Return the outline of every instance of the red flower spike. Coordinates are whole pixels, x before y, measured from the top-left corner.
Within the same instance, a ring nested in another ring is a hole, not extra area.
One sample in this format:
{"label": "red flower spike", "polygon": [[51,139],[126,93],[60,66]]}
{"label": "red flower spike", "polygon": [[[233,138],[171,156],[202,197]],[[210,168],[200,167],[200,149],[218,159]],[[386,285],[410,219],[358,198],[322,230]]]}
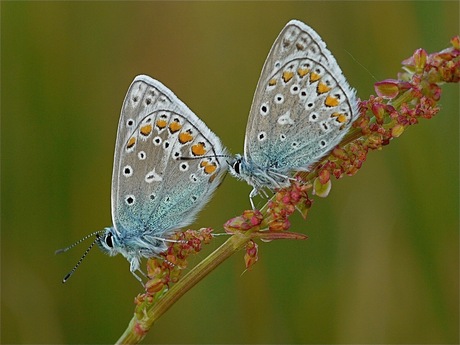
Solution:
{"label": "red flower spike", "polygon": [[272,231],[285,231],[289,229],[290,227],[290,223],[286,216],[283,216],[282,218],[271,221],[269,225],[269,230]]}
{"label": "red flower spike", "polygon": [[337,147],[333,149],[332,154],[339,159],[344,160],[348,159],[348,156],[345,150],[339,147]]}
{"label": "red flower spike", "polygon": [[434,84],[430,84],[429,86],[429,90],[430,98],[437,102],[440,100],[442,91],[440,87],[438,85]]}
{"label": "red flower spike", "polygon": [[148,294],[152,295],[162,290],[164,286],[165,285],[161,279],[150,279],[145,285],[145,289]]}
{"label": "red flower spike", "polygon": [[134,331],[139,337],[143,337],[147,334],[148,330],[144,329],[140,323],[136,323],[134,327]]}
{"label": "red flower spike", "polygon": [[244,258],[246,269],[251,269],[254,264],[258,261],[258,245],[252,240],[250,240],[246,245],[246,252],[244,256]]}
{"label": "red flower spike", "polygon": [[416,73],[421,73],[423,72],[426,65],[428,55],[424,49],[417,49],[413,56],[414,60],[415,70]]}
{"label": "red flower spike", "polygon": [[296,208],[300,211],[302,215],[306,216],[308,209],[311,205],[308,198],[307,190],[311,189],[311,185],[305,183],[299,180],[292,182],[292,183],[290,188],[278,191],[274,198],[268,203],[268,208],[267,212],[269,216],[268,226],[270,231],[285,231],[289,229],[291,225],[288,218],[291,214],[295,212]]}
{"label": "red flower spike", "polygon": [[261,240],[265,242],[269,242],[275,240],[282,240],[280,239],[289,240],[304,240],[308,239],[308,236],[299,233],[284,231],[267,231],[262,233],[258,233],[259,236],[258,236]]}
{"label": "red flower spike", "polygon": [[313,185],[313,194],[318,196],[321,197],[326,197],[328,196],[331,189],[332,184],[330,180],[329,179],[325,182],[327,183],[322,183],[321,178],[319,177],[315,179]]}
{"label": "red flower spike", "polygon": [[257,210],[245,210],[242,216],[235,217],[229,220],[224,224],[224,228],[227,233],[231,234],[235,233],[235,230],[242,231],[246,231],[260,225],[263,219],[263,215]]}
{"label": "red flower spike", "polygon": [[330,180],[330,175],[329,171],[325,170],[321,170],[318,176],[318,178],[321,184],[323,184],[323,185],[329,182]]}
{"label": "red flower spike", "polygon": [[152,304],[154,300],[153,296],[146,294],[140,294],[135,298],[134,302],[136,306],[135,310],[135,314],[138,320],[141,320],[144,316],[146,305]]}
{"label": "red flower spike", "polygon": [[385,109],[386,108],[385,105],[376,103],[372,105],[372,111],[375,117],[378,124],[382,125],[384,121]]}
{"label": "red flower spike", "polygon": [[460,37],[458,36],[456,36],[452,38],[450,42],[455,50],[460,50]]}
{"label": "red flower spike", "polygon": [[197,231],[189,230],[174,234],[171,239],[177,242],[170,242],[167,251],[161,255],[164,259],[156,258],[150,258],[147,262],[147,275],[149,279],[145,285],[146,293],[135,300],[138,306],[145,303],[152,303],[145,300],[145,296],[161,296],[168,288],[169,284],[177,282],[182,273],[183,269],[187,267],[187,260],[188,256],[200,251],[202,242],[208,242],[212,237],[211,232],[213,230],[208,228]]}
{"label": "red flower spike", "polygon": [[399,84],[397,80],[388,79],[383,81],[377,82],[374,84],[375,90],[378,96],[384,98],[388,99],[392,99],[396,97],[399,93]]}

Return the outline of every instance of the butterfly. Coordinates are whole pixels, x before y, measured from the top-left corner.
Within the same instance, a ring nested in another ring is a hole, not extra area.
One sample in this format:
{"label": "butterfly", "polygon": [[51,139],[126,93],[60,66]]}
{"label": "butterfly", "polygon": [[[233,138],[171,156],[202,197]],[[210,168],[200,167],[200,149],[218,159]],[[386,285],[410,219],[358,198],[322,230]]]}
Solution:
{"label": "butterfly", "polygon": [[[226,151],[219,139],[199,118],[162,83],[145,75],[138,75],[129,88],[122,107],[118,128],[115,148],[111,196],[113,226],[89,235],[73,245],[57,252],[66,251],[87,238],[95,236],[95,240],[74,268],[63,280],[64,283],[73,273],[93,245],[97,243],[102,251],[112,256],[122,254],[130,264],[130,270],[136,278],[142,282],[141,278],[135,273],[139,268],[141,259],[157,256],[166,250],[166,243],[169,236],[183,227],[193,222],[198,212],[205,206],[220,183],[227,169],[227,163],[221,160]],[[194,158],[189,160],[180,160],[181,157]]]}
{"label": "butterfly", "polygon": [[243,155],[238,154],[228,162],[230,174],[245,181],[253,188],[250,194],[250,200],[254,209],[252,198],[256,195],[263,193],[265,189],[273,190],[289,187],[293,172],[308,171],[312,165],[330,152],[342,139],[358,116],[358,104],[355,91],[349,85],[335,59],[320,36],[312,28],[297,20],[290,20],[283,29],[275,41],[264,64],[257,86],[250,111],[245,135]]}

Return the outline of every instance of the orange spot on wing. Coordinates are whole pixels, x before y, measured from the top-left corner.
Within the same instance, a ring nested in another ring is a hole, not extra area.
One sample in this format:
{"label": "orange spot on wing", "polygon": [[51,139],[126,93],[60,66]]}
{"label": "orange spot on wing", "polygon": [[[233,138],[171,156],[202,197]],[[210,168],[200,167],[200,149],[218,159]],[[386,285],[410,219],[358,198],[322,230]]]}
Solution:
{"label": "orange spot on wing", "polygon": [[179,142],[182,144],[184,144],[193,140],[194,136],[193,138],[192,134],[188,131],[185,132],[181,132],[179,135]]}
{"label": "orange spot on wing", "polygon": [[135,144],[136,143],[136,139],[135,137],[131,137],[128,141],[127,145],[127,149],[128,149],[132,148]]}
{"label": "orange spot on wing", "polygon": [[203,142],[199,142],[201,143],[196,144],[191,147],[192,154],[195,156],[201,156],[205,154],[206,152],[205,145]]}
{"label": "orange spot on wing", "polygon": [[182,128],[182,126],[179,122],[175,121],[173,121],[169,126],[170,131],[171,133],[175,133],[176,132]]}
{"label": "orange spot on wing", "polygon": [[313,71],[310,75],[310,81],[313,82],[314,82],[320,79],[321,77],[320,75],[314,72]]}
{"label": "orange spot on wing", "polygon": [[328,95],[326,98],[325,103],[326,106],[333,107],[337,106],[339,103],[339,99],[333,96]]}
{"label": "orange spot on wing", "polygon": [[282,77],[285,83],[289,82],[293,77],[294,75],[295,74],[291,71],[284,71]]}
{"label": "orange spot on wing", "polygon": [[211,174],[216,171],[217,167],[215,163],[208,163],[204,168],[204,172],[207,174]]}
{"label": "orange spot on wing", "polygon": [[309,69],[304,68],[303,70],[303,68],[299,68],[297,71],[297,74],[302,78],[306,75],[308,74],[309,70]]}
{"label": "orange spot on wing", "polygon": [[317,92],[320,94],[326,93],[327,92],[331,90],[331,88],[324,83],[320,82],[319,81],[317,88]]}
{"label": "orange spot on wing", "polygon": [[164,129],[167,125],[167,124],[166,120],[160,119],[156,122],[156,126],[160,129]]}
{"label": "orange spot on wing", "polygon": [[276,85],[277,82],[276,79],[272,78],[274,79],[271,79],[268,83],[269,86],[273,86]]}
{"label": "orange spot on wing", "polygon": [[212,183],[215,179],[217,176],[217,174],[214,174],[210,176],[208,182],[208,183]]}
{"label": "orange spot on wing", "polygon": [[202,160],[204,161],[200,162],[200,167],[204,168],[204,172],[209,175],[216,171],[217,167],[217,164],[206,160]]}
{"label": "orange spot on wing", "polygon": [[152,131],[152,126],[153,125],[149,124],[147,125],[146,125],[140,128],[140,133],[144,136],[148,136]]}
{"label": "orange spot on wing", "polygon": [[345,114],[341,113],[334,113],[333,112],[332,117],[335,117],[337,122],[341,123],[345,123],[347,120],[347,118]]}

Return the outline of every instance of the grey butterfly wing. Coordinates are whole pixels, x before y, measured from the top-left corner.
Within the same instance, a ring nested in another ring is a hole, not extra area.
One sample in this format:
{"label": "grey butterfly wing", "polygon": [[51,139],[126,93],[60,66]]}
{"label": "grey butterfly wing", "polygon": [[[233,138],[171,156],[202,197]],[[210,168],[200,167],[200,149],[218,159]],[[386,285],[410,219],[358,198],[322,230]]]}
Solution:
{"label": "grey butterfly wing", "polygon": [[[218,186],[228,165],[215,156],[226,152],[217,135],[210,131],[202,121],[164,85],[150,77],[141,75],[135,78],[128,91],[123,104],[117,135],[112,184],[112,215],[114,227],[121,238],[144,236],[163,237],[172,231],[191,223]],[[190,160],[178,160],[179,157],[195,158]]]}
{"label": "grey butterfly wing", "polygon": [[301,21],[292,20],[283,29],[275,41],[265,62],[256,90],[251,108],[246,131],[244,156],[247,161],[260,167],[272,167],[281,172],[292,170],[307,170],[309,166],[338,144],[358,115],[355,92],[349,85],[335,59],[317,33]]}

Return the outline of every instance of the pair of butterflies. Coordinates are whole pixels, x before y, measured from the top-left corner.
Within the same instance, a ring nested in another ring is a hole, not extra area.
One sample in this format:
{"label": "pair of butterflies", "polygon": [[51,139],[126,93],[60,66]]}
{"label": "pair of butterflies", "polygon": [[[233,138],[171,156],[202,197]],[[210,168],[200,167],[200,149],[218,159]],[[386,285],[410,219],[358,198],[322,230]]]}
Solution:
{"label": "pair of butterflies", "polygon": [[[335,59],[317,33],[304,23],[292,19],[283,29],[274,43],[266,60],[257,86],[248,120],[243,155],[230,156],[219,139],[197,116],[163,84],[145,75],[137,76],[132,83],[123,103],[116,141],[112,182],[112,212],[113,226],[85,237],[97,236],[85,255],[95,243],[109,255],[121,254],[129,261],[131,272],[140,280],[136,274],[142,257],[156,256],[166,249],[165,238],[191,223],[219,185],[227,170],[234,176],[245,181],[253,187],[250,199],[265,189],[288,188],[293,172],[308,169],[338,144],[358,115],[355,92],[349,85]],[[64,279],[64,283],[79,265],[80,261]]]}

